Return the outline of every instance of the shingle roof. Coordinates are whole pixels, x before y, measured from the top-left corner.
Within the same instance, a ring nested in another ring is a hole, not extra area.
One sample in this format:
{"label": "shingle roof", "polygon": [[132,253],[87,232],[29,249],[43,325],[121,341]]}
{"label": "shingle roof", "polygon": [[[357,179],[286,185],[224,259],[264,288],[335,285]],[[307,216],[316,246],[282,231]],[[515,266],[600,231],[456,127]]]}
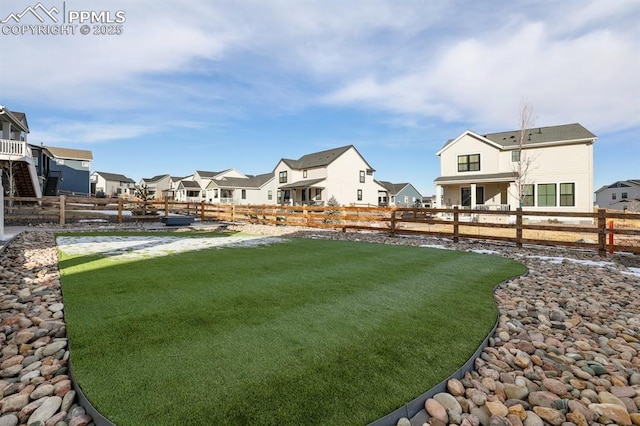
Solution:
{"label": "shingle roof", "polygon": [[253,176],[249,176],[246,178],[230,177],[226,177],[222,179],[213,179],[212,181],[217,187],[222,188],[243,188],[256,189],[261,187],[267,182],[274,177],[273,173],[264,174]]}
{"label": "shingle roof", "polygon": [[209,178],[211,179],[223,172],[204,171],[201,171],[197,170],[196,173],[202,177],[205,178]]}
{"label": "shingle roof", "polygon": [[406,187],[410,183],[394,183],[396,184],[386,181],[379,181],[379,182],[389,193],[390,194],[395,194],[399,193],[402,189]]}
{"label": "shingle roof", "polygon": [[83,160],[93,160],[92,152],[88,150],[84,150],[64,148],[45,146],[44,148],[52,155],[56,158],[66,159]]}
{"label": "shingle roof", "polygon": [[472,181],[477,182],[485,180],[493,180],[504,179],[502,180],[514,179],[514,172],[503,172],[505,173],[482,174],[465,175],[457,176],[443,176],[436,178],[434,182],[438,183],[447,182],[457,182]]}
{"label": "shingle roof", "polygon": [[353,148],[353,145],[349,145],[324,151],[308,154],[301,157],[297,160],[289,159],[282,159],[287,165],[293,169],[302,169],[326,166],[328,165],[341,155],[351,148]]}
{"label": "shingle roof", "polygon": [[117,174],[105,172],[101,172],[97,171],[93,173],[100,175],[106,180],[109,181],[119,182],[136,183],[132,179],[125,176],[121,174]]}
{"label": "shingle roof", "polygon": [[[596,136],[578,123],[544,127],[536,127],[525,131],[525,145],[543,143],[582,140],[595,140]],[[512,131],[494,133],[483,135],[486,138],[505,147],[518,146],[518,139],[520,135],[520,130],[514,130]]]}
{"label": "shingle roof", "polygon": [[326,180],[325,178],[318,178],[320,179],[315,179],[303,180],[286,184],[278,187],[278,189],[283,189],[304,188],[313,187],[317,184]]}
{"label": "shingle roof", "polygon": [[142,178],[143,181],[151,183],[153,182],[157,182],[164,178],[170,176],[167,174],[163,174],[161,175],[157,175],[153,177],[149,178]]}
{"label": "shingle roof", "polygon": [[192,188],[201,189],[200,185],[199,184],[197,181],[183,180],[184,181],[180,181],[180,185],[181,185],[185,188]]}
{"label": "shingle roof", "polygon": [[[594,141],[597,137],[588,130],[578,123],[571,123],[562,125],[542,127],[535,127],[525,131],[525,136],[524,146],[549,143],[559,143],[573,141]],[[507,149],[517,147],[521,131],[519,129],[505,132],[492,133],[481,135],[483,137]],[[450,139],[443,145],[443,149],[457,139]]]}

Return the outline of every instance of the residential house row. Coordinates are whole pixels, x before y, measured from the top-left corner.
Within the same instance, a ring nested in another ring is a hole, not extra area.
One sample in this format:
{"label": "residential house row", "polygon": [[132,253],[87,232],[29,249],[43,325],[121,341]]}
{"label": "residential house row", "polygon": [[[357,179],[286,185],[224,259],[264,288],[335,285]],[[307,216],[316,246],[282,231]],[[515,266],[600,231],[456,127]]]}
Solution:
{"label": "residential house row", "polygon": [[349,145],[333,149],[307,154],[297,159],[282,158],[271,172],[257,175],[247,175],[233,168],[217,172],[205,171],[197,171],[192,175],[184,177],[173,177],[167,174],[141,179],[138,185],[147,189],[148,194],[157,199],[170,199],[182,202],[197,202],[204,201],[209,203],[236,204],[324,205],[332,198],[340,205],[378,206],[390,204],[404,206],[414,206],[421,202],[422,195],[410,184],[392,184],[388,182],[379,182],[374,178],[375,171],[353,145]]}
{"label": "residential house row", "polygon": [[[11,174],[17,183],[13,185],[14,195],[35,196],[65,193],[79,195],[103,193],[107,196],[135,196],[136,187],[146,186],[153,198],[228,204],[326,204],[331,197],[342,205],[377,205],[450,207],[512,210],[519,207],[529,210],[585,212],[593,210],[593,145],[597,137],[578,123],[486,134],[480,134],[469,130],[446,142],[436,154],[440,160],[440,175],[435,179],[436,193],[435,197],[423,197],[411,183],[395,183],[375,180],[375,170],[353,145],[307,154],[297,159],[282,158],[271,172],[258,175],[247,175],[235,169],[227,169],[219,172],[197,171],[191,175],[178,177],[165,174],[143,179],[137,184],[125,175],[103,172],[89,173],[92,157],[91,151],[27,144],[29,130],[26,115],[0,106],[0,121],[2,128],[0,143],[0,165],[3,169],[3,184],[6,194]],[[599,207],[626,209],[638,204],[638,180],[618,181],[596,191],[596,202]]]}

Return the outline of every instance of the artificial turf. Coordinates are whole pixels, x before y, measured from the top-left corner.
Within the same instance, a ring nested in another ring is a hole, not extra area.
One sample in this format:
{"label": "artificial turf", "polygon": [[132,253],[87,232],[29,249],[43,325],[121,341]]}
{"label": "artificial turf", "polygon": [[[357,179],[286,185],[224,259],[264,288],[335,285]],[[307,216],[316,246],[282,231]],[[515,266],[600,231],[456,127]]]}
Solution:
{"label": "artificial turf", "polygon": [[382,417],[446,378],[470,357],[494,325],[497,316],[492,291],[494,285],[526,271],[521,264],[498,256],[416,247],[306,239],[293,239],[263,247],[211,249],[120,263],[107,258],[60,256],[65,312],[75,377],[93,405],[116,425],[190,425],[219,424],[302,425],[365,424]]}

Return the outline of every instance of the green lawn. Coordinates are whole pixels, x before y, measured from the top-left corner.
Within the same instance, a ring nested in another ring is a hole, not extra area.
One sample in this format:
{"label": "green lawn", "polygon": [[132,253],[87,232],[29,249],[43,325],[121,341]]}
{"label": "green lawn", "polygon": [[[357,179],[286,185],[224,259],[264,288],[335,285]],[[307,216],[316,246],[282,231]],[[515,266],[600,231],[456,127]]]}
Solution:
{"label": "green lawn", "polygon": [[525,272],[525,266],[501,257],[417,247],[304,239],[293,239],[287,242],[252,248],[211,249],[123,263],[94,257],[71,257],[61,254],[61,267],[66,317],[75,377],[97,410],[118,425],[303,425],[363,425],[385,415],[434,386],[462,365],[474,352],[495,323],[497,314],[491,289],[500,282]]}

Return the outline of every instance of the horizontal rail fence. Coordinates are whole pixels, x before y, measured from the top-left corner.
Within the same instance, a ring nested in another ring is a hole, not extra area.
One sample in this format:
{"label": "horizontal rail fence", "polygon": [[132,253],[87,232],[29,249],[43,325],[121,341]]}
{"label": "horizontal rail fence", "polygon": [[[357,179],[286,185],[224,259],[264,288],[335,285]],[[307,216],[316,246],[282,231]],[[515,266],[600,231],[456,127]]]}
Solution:
{"label": "horizontal rail fence", "polygon": [[452,239],[455,243],[462,239],[477,239],[509,242],[519,247],[525,244],[562,246],[595,250],[603,257],[607,252],[622,251],[640,254],[640,213],[608,212],[602,209],[591,213],[577,213],[526,211],[505,211],[477,209],[438,209],[344,206],[300,206],[211,204],[203,202],[147,201],[133,199],[93,198],[59,196],[36,198],[5,197],[5,221],[40,221],[65,223],[70,221],[103,219],[120,223],[131,221],[160,221],[161,217],[174,214],[194,216],[202,221],[221,221],[334,229],[372,231],[399,234],[425,235]]}

